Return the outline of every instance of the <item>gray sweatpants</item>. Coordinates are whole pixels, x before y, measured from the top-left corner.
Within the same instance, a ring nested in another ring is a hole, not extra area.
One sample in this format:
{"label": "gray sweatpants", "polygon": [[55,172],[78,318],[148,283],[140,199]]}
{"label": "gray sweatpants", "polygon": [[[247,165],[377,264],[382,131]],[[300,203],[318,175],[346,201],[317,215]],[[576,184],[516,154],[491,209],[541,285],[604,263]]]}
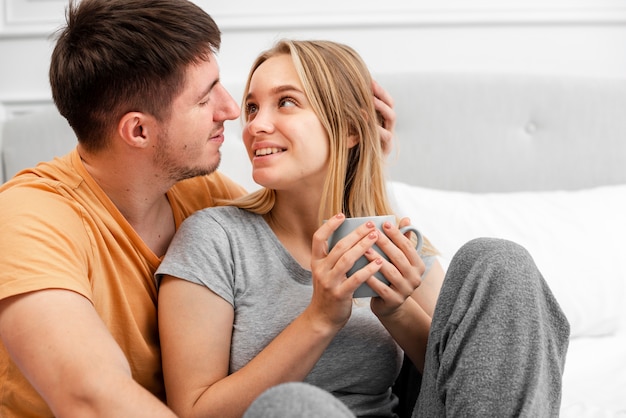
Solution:
{"label": "gray sweatpants", "polygon": [[[441,417],[445,416],[482,417],[547,417],[558,416],[560,405],[562,375],[569,338],[569,324],[528,252],[517,244],[499,239],[483,238],[471,241],[460,249],[451,262],[438,301],[431,326],[421,387],[413,417]],[[253,403],[245,414],[245,418],[294,417],[327,418],[354,416],[344,405],[327,392],[303,383],[287,383],[268,390]]]}

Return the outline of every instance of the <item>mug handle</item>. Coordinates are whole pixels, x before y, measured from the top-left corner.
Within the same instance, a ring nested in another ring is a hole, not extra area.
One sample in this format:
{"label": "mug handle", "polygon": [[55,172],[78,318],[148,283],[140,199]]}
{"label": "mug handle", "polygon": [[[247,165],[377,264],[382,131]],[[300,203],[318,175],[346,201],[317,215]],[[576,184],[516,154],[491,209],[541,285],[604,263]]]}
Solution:
{"label": "mug handle", "polygon": [[411,225],[409,225],[402,228],[400,228],[400,232],[404,234],[407,232],[411,231],[412,232],[416,235],[417,239],[416,250],[418,252],[420,251],[423,245],[423,237],[420,231],[415,227]]}

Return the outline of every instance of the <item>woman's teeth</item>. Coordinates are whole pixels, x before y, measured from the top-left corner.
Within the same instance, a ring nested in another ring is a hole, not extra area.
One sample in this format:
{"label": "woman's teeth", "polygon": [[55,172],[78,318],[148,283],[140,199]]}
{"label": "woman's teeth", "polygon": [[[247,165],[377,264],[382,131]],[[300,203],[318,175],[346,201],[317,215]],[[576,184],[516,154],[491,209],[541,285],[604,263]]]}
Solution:
{"label": "woman's teeth", "polygon": [[282,149],[276,148],[263,148],[255,151],[255,156],[263,156],[272,154],[282,152]]}

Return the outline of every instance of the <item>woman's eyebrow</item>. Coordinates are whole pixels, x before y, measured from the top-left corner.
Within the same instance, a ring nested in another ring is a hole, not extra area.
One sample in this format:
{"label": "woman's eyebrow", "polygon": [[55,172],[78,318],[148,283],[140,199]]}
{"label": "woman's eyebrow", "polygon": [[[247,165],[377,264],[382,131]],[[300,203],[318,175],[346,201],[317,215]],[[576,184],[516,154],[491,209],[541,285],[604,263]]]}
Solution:
{"label": "woman's eyebrow", "polygon": [[[299,88],[295,86],[291,85],[281,85],[270,89],[270,93],[274,95],[286,92],[296,92],[302,94],[304,94],[302,90]],[[249,92],[246,96],[246,100],[247,100],[254,96],[253,92]]]}
{"label": "woman's eyebrow", "polygon": [[301,90],[298,88],[294,86],[290,85],[285,85],[281,86],[278,86],[272,89],[271,91],[274,93],[281,93],[287,91],[293,91],[300,92],[301,94]]}

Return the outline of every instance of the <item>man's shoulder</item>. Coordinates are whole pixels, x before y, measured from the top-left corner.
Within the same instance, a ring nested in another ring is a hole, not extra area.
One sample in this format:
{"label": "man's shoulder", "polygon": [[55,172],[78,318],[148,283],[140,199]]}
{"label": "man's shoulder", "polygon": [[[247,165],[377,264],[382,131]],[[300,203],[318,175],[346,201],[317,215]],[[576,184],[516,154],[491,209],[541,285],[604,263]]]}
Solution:
{"label": "man's shoulder", "polygon": [[61,157],[57,157],[52,160],[40,163],[36,166],[24,169],[19,172],[12,178],[8,180],[0,186],[0,193],[10,190],[21,188],[36,190],[45,190],[56,189],[65,187],[70,188],[76,188],[82,183],[84,179],[74,168],[71,161],[71,153]]}
{"label": "man's shoulder", "polygon": [[4,209],[8,206],[16,210],[25,211],[30,207],[34,211],[46,211],[53,202],[60,202],[67,201],[70,196],[75,194],[84,180],[61,158],[50,162],[42,163],[35,167],[24,170],[0,186],[0,206]]}

